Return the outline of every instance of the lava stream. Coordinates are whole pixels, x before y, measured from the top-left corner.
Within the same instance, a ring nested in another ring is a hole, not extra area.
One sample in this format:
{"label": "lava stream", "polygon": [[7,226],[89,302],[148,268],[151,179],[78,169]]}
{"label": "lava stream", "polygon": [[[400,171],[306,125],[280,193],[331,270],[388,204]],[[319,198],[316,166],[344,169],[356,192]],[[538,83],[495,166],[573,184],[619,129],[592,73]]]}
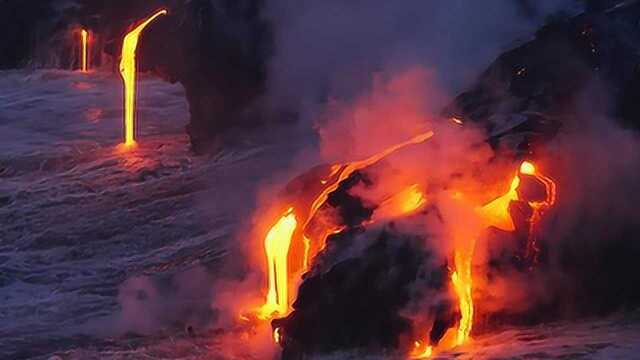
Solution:
{"label": "lava stream", "polygon": [[539,221],[541,220],[544,213],[546,211],[554,205],[557,199],[556,188],[555,182],[550,178],[537,172],[536,166],[529,162],[523,162],[520,169],[520,172],[525,175],[533,176],[544,185],[546,196],[545,200],[539,201],[533,201],[527,202],[534,212],[528,220],[529,224],[529,233],[526,252],[525,256],[534,264],[538,261],[538,256],[540,251],[537,245],[537,230]]}
{"label": "lava stream", "polygon": [[125,99],[124,103],[125,109],[124,119],[125,135],[125,145],[130,146],[135,145],[135,110],[136,88],[136,51],[140,35],[145,28],[153,21],[161,15],[165,15],[169,12],[164,9],[160,10],[136,27],[126,35],[123,42],[121,58],[119,69],[124,83],[125,91]]}
{"label": "lava stream", "polygon": [[[323,204],[327,201],[329,194],[335,191],[339,186],[341,182],[345,180],[356,171],[372,165],[383,159],[404,148],[411,145],[415,145],[423,143],[433,137],[434,133],[431,131],[427,131],[408,140],[390,147],[366,159],[345,164],[339,166],[335,172],[333,181],[327,186],[322,191],[315,199],[312,203],[305,223],[302,228],[305,229],[311,220]],[[320,239],[320,249],[324,248],[324,246],[327,236],[333,233],[342,231],[338,229],[333,229],[326,232],[326,236]],[[304,254],[305,259],[311,259],[315,254],[307,253]],[[304,263],[304,270],[308,269],[308,264]],[[309,243],[314,240],[307,237]],[[305,246],[305,250],[310,249],[310,246]]]}
{"label": "lava stream", "polygon": [[[504,231],[515,231],[515,226],[509,210],[510,202],[520,200],[517,190],[521,182],[520,175],[526,175],[533,176],[544,184],[547,197],[543,202],[527,202],[533,210],[532,216],[528,220],[530,224],[528,246],[527,251],[537,251],[534,240],[534,232],[537,224],[541,217],[543,212],[554,204],[556,199],[556,187],[554,182],[549,178],[536,172],[535,164],[525,161],[521,165],[511,183],[509,191],[503,195],[478,209],[478,213],[482,219],[484,228],[494,227]],[[473,286],[472,265],[476,237],[469,239],[464,248],[457,247],[454,255],[455,271],[452,275],[451,280],[459,300],[459,308],[461,316],[458,327],[456,341],[457,345],[462,345],[469,337],[473,324],[474,307],[472,293]],[[464,241],[457,241],[458,244],[464,244]]]}
{"label": "lava stream", "polygon": [[[269,231],[264,241],[268,266],[268,282],[267,297],[265,303],[258,311],[258,316],[263,319],[270,319],[275,314],[279,316],[286,316],[289,310],[289,281],[294,275],[288,273],[289,251],[299,220],[295,217],[296,210],[292,206]],[[320,240],[320,248],[323,248],[327,237],[343,230],[343,226],[329,226],[315,239],[305,233],[308,224],[323,204],[327,201],[329,194],[336,190],[341,183],[356,171],[371,165],[407,146],[425,142],[433,136],[433,131],[428,131],[399,144],[390,147],[381,152],[363,160],[345,164],[332,166],[329,178],[321,180],[323,188],[313,201],[306,217],[302,216],[304,220],[300,233],[304,248],[302,263],[303,272],[308,270],[309,263],[313,256],[311,249],[312,242]],[[424,197],[416,186],[411,186],[403,194],[401,208],[409,211],[413,211],[424,203]]]}
{"label": "lava stream", "polygon": [[80,34],[81,36],[81,72],[86,73],[88,72],[88,50],[89,34],[87,30],[83,29],[82,29]]}
{"label": "lava stream", "polygon": [[268,290],[265,304],[260,309],[259,314],[261,318],[271,318],[274,313],[282,316],[287,314],[289,308],[288,297],[288,254],[293,234],[297,226],[297,221],[292,207],[284,214],[280,219],[270,230],[265,239],[265,250],[267,258],[268,274]]}

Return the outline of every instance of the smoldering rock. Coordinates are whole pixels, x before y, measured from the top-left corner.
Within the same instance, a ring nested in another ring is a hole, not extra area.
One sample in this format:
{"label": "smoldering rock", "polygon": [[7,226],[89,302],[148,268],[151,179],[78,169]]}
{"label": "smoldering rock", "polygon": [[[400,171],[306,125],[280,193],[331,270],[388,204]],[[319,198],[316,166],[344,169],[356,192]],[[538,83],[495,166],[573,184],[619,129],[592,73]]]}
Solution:
{"label": "smoldering rock", "polygon": [[[337,235],[331,241],[352,244],[350,248],[342,248],[319,255],[325,260],[320,260],[321,268],[317,266],[305,279],[300,287],[297,299],[293,305],[294,311],[286,318],[274,320],[272,326],[280,333],[284,359],[296,359],[303,354],[324,353],[340,350],[361,348],[365,349],[407,352],[415,339],[417,329],[412,329],[412,320],[402,314],[402,310],[412,301],[413,289],[419,282],[424,298],[447,299],[447,270],[443,261],[438,261],[425,246],[425,239],[419,236],[402,234],[391,224],[381,231],[364,232],[354,231]],[[431,309],[438,325],[432,340],[436,343],[443,334],[442,327],[448,328],[456,319],[451,301],[441,301]],[[364,241],[367,245],[356,245]],[[342,259],[335,262],[329,259]]]}

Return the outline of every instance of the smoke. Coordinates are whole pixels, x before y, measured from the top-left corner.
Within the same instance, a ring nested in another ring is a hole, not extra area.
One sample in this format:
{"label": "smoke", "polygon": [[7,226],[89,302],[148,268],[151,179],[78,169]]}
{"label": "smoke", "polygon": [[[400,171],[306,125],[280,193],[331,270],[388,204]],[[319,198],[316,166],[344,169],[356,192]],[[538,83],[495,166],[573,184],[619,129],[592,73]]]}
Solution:
{"label": "smoke", "polygon": [[313,116],[314,105],[331,97],[349,97],[359,94],[371,79],[372,75],[380,71],[391,72],[411,66],[420,65],[433,71],[435,86],[450,95],[470,82],[504,48],[512,45],[514,41],[528,37],[544,21],[545,17],[560,10],[575,11],[572,1],[527,1],[495,0],[476,2],[461,0],[446,0],[432,1],[410,0],[401,4],[382,0],[367,1],[359,0],[296,1],[284,0],[267,1],[267,17],[274,24],[275,38],[275,53],[270,65],[270,94],[277,103],[296,107],[307,116]]}
{"label": "smoke", "polygon": [[210,300],[212,296],[212,275],[200,266],[177,274],[168,276],[139,276],[130,278],[121,284],[118,290],[118,297],[119,311],[110,317],[89,323],[86,327],[93,333],[100,333],[108,335],[119,335],[130,333],[147,335],[158,334],[167,329],[176,329],[200,332],[209,329],[218,319],[218,310],[211,305]]}
{"label": "smoke", "polygon": [[[483,284],[483,291],[492,295],[481,307],[485,312],[493,312],[498,319],[527,323],[606,314],[616,310],[632,309],[640,305],[640,292],[635,285],[640,279],[640,274],[637,270],[636,260],[640,255],[640,245],[634,240],[640,230],[640,216],[637,210],[640,198],[636,188],[640,178],[640,136],[636,131],[622,128],[617,120],[610,116],[611,108],[610,87],[594,80],[583,92],[571,118],[567,118],[559,135],[536,154],[541,168],[554,179],[558,187],[558,202],[543,219],[541,226],[541,246],[543,254],[535,270],[524,273],[513,268],[499,272],[499,276]],[[504,239],[503,244],[512,240]]]}
{"label": "smoke", "polygon": [[640,229],[640,216],[637,211],[640,198],[637,188],[640,178],[640,137],[636,131],[622,128],[617,121],[609,116],[609,87],[594,82],[583,94],[573,125],[558,137],[543,156],[548,159],[562,191],[555,217],[556,221],[548,226],[546,244],[549,248],[549,260],[557,280],[554,284],[558,287],[565,287],[565,294],[573,304],[575,313],[607,312],[622,306],[637,306],[640,302],[640,291],[633,285],[640,280],[634,261],[640,254],[640,247],[635,239]]}

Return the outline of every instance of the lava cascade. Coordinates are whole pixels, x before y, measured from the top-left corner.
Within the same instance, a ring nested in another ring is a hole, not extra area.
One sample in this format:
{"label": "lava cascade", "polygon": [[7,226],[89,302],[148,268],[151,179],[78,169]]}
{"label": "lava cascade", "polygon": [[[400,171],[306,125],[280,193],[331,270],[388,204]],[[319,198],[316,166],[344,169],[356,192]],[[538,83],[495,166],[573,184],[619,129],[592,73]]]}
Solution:
{"label": "lava cascade", "polygon": [[124,108],[125,106],[124,121],[125,135],[124,142],[126,146],[132,146],[136,144],[135,135],[135,111],[136,89],[136,73],[137,69],[136,58],[136,52],[140,36],[143,30],[153,21],[160,16],[168,14],[167,10],[163,9],[158,11],[137,26],[125,36],[122,47],[121,60],[119,67],[120,73],[125,87],[124,94]]}

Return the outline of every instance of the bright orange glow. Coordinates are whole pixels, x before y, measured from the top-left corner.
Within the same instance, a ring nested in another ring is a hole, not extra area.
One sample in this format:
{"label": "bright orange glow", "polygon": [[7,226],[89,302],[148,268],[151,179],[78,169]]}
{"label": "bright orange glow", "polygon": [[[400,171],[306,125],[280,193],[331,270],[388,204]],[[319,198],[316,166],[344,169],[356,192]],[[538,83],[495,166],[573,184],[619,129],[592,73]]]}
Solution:
{"label": "bright orange glow", "polygon": [[[373,164],[408,146],[423,143],[433,137],[434,133],[431,131],[427,131],[408,140],[390,147],[366,159],[342,165],[334,165],[332,168],[332,176],[336,178],[325,187],[322,191],[314,200],[310,208],[307,220],[303,226],[305,230],[309,222],[328,198],[329,194],[335,191],[342,181],[346,180],[349,176],[355,172]],[[326,237],[325,235],[321,240],[320,249],[324,248]],[[314,254],[306,253],[304,259],[311,259]],[[327,232],[327,236],[339,230],[333,229]],[[313,239],[309,239],[311,242]]]}
{"label": "bright orange glow", "polygon": [[[481,234],[469,234],[470,237],[465,244],[464,239],[456,241],[456,250],[454,255],[455,271],[450,278],[458,298],[461,318],[459,322],[456,338],[456,345],[463,345],[469,337],[473,326],[474,308],[472,292],[473,287],[472,264],[473,257],[475,250],[475,244],[477,237]],[[512,231],[516,229],[509,211],[510,202],[518,200],[517,188],[520,186],[520,178],[516,175],[511,182],[508,192],[478,209],[477,211],[481,218],[485,227],[493,226],[506,231]]]}
{"label": "bright orange glow", "polygon": [[528,202],[529,206],[533,209],[533,215],[528,219],[529,225],[529,235],[527,243],[527,247],[525,256],[534,263],[537,262],[540,251],[537,245],[537,233],[538,225],[545,211],[546,211],[554,205],[557,199],[556,188],[555,182],[550,178],[537,172],[537,171],[534,165],[528,162],[523,162],[519,172],[525,175],[533,176],[545,186],[545,190],[546,198],[541,201],[532,201]]}
{"label": "bright orange glow", "polygon": [[459,300],[459,307],[461,318],[458,327],[456,338],[456,345],[462,345],[469,337],[473,323],[474,308],[472,294],[472,286],[473,282],[471,270],[471,258],[467,256],[463,256],[459,253],[456,252],[455,257],[455,262],[457,271],[452,274],[451,280]]}
{"label": "bright orange glow", "polygon": [[[304,206],[290,207],[268,231],[264,243],[268,266],[268,286],[265,304],[258,310],[258,318],[267,319],[277,316],[285,316],[291,311],[289,302],[296,294],[290,294],[290,282],[296,274],[289,273],[288,262],[303,267],[302,271],[308,270],[314,256],[325,247],[327,238],[331,235],[342,232],[345,228],[336,222],[330,210],[315,217],[331,194],[348,178],[355,172],[372,165],[407,146],[423,143],[433,137],[433,132],[429,131],[386,149],[363,160],[333,165],[328,176],[318,180],[322,186],[317,184],[313,194],[306,194]],[[519,189],[529,175],[545,185],[546,197],[543,201],[527,201],[533,212],[529,220],[529,239],[527,251],[537,255],[534,233],[543,213],[556,203],[556,186],[553,180],[541,174],[532,162],[524,161],[514,172],[509,187],[504,194],[484,204],[474,201],[477,194],[468,194],[452,191],[450,196],[471,214],[467,225],[457,225],[451,228],[454,247],[451,285],[458,299],[460,318],[457,327],[451,327],[437,345],[425,341],[416,341],[410,359],[427,359],[446,349],[464,344],[469,341],[476,312],[473,296],[474,284],[473,263],[476,244],[485,229],[492,227],[509,232],[515,231],[516,227],[510,212],[512,202],[521,201]],[[380,202],[370,222],[375,222],[383,218],[390,218],[410,214],[425,206],[429,200],[426,195],[426,188],[414,183]],[[299,241],[304,245],[304,258],[296,250],[291,251],[301,258],[289,259],[290,244]],[[278,328],[273,331],[274,342],[282,342],[282,329]]]}
{"label": "bright orange glow", "polygon": [[410,357],[410,359],[425,359],[430,358],[433,354],[433,347],[429,345],[423,348],[423,344],[419,341],[414,342],[415,348]]}
{"label": "bright orange glow", "polygon": [[280,344],[281,340],[282,340],[281,329],[282,328],[276,328],[273,332],[273,338],[276,344]]}
{"label": "bright orange glow", "polygon": [[[311,235],[306,233],[307,227],[319,209],[327,200],[330,193],[336,190],[341,183],[356,171],[373,164],[407,146],[424,142],[433,137],[433,132],[429,131],[418,135],[402,143],[392,146],[377,154],[363,160],[341,165],[336,164],[331,167],[329,176],[320,182],[324,186],[312,202],[308,214],[299,221],[303,224],[296,240],[292,238],[299,224],[294,214],[294,209],[290,208],[270,230],[265,239],[265,246],[268,265],[268,283],[267,298],[264,305],[258,310],[258,316],[267,320],[275,315],[284,316],[289,312],[289,282],[295,274],[289,274],[288,263],[289,249],[293,241],[303,241],[304,252],[301,265],[303,272],[307,271],[311,260],[317,252],[324,248],[327,239],[330,235],[339,233],[344,230],[344,226],[329,224],[323,224],[323,228]],[[423,204],[425,200],[417,185],[408,188],[401,194],[399,207],[401,211],[407,212],[415,210]],[[299,259],[294,259],[296,264]]]}
{"label": "bright orange glow", "polygon": [[[485,227],[495,227],[504,231],[515,231],[515,226],[509,210],[510,202],[520,200],[517,190],[521,182],[519,174],[534,176],[545,185],[547,197],[543,202],[527,202],[533,210],[533,214],[529,220],[530,224],[529,237],[527,248],[527,256],[535,258],[538,251],[535,242],[535,231],[536,225],[541,218],[543,212],[554,204],[556,199],[556,189],[554,181],[543,175],[537,174],[535,164],[525,161],[521,165],[517,174],[513,178],[508,192],[477,210],[481,217]],[[475,239],[472,239],[466,250],[457,248],[454,257],[456,269],[451,278],[454,289],[458,297],[461,317],[458,327],[456,341],[457,345],[462,345],[469,337],[473,324],[474,309],[472,293],[473,284],[472,263],[475,244]]]}
{"label": "bright orange glow", "polygon": [[283,316],[289,311],[288,286],[289,277],[288,270],[288,254],[293,234],[297,226],[297,221],[292,207],[290,208],[269,231],[265,239],[265,251],[267,259],[268,273],[268,291],[265,303],[259,311],[259,316],[265,319],[271,318],[275,314]]}
{"label": "bright orange glow", "polygon": [[81,33],[81,70],[84,74],[88,72],[88,48],[89,34],[87,30],[83,29],[82,28]]}
{"label": "bright orange glow", "polygon": [[119,68],[125,88],[124,92],[124,109],[125,145],[128,146],[135,144],[135,111],[136,89],[136,51],[140,35],[147,26],[158,17],[162,15],[166,15],[168,11],[163,9],[157,12],[132,30],[124,38],[122,49],[121,60]]}
{"label": "bright orange glow", "polygon": [[427,200],[417,184],[413,184],[383,202],[376,210],[373,220],[398,216],[409,214],[417,210],[427,203]]}
{"label": "bright orange glow", "polygon": [[493,226],[505,231],[515,231],[515,226],[509,212],[509,206],[512,201],[518,200],[518,196],[517,189],[520,184],[520,178],[516,175],[512,181],[508,192],[500,197],[492,201],[478,210],[487,227]]}
{"label": "bright orange glow", "polygon": [[520,171],[522,174],[531,175],[535,175],[536,171],[535,165],[527,161],[525,161],[521,164]]}

